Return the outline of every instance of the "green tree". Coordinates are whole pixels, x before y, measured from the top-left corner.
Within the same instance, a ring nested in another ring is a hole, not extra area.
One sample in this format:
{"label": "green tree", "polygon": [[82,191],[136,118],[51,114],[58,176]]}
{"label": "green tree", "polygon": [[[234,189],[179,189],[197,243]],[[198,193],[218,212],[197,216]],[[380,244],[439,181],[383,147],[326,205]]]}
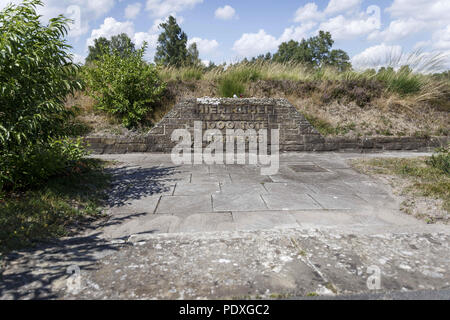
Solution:
{"label": "green tree", "polygon": [[300,42],[292,40],[288,42],[283,42],[279,47],[277,52],[273,56],[273,60],[277,62],[294,62],[301,63],[312,68],[317,68],[325,66],[333,66],[340,70],[345,70],[351,67],[349,60],[348,54],[341,50],[331,50],[334,42],[330,33],[329,32],[319,31],[319,34],[306,40],[304,39]]}
{"label": "green tree", "polygon": [[336,49],[338,50],[331,50],[331,51],[329,55],[324,62],[325,65],[332,66],[339,70],[340,71],[345,71],[351,69],[351,65],[349,56],[346,52],[340,49]]}
{"label": "green tree", "polygon": [[95,99],[96,103],[95,107],[113,115],[121,119],[124,126],[129,128],[138,126],[143,120],[148,115],[153,111],[155,106],[164,90],[165,86],[159,78],[156,67],[145,62],[143,58],[147,45],[146,42],[142,48],[133,52],[128,51],[120,52],[116,49],[112,54],[106,53],[98,60],[93,62],[93,66],[85,69],[85,77],[89,95]]}
{"label": "green tree", "polygon": [[107,38],[103,37],[99,37],[101,38],[94,39],[94,45],[88,47],[89,53],[85,60],[86,63],[90,63],[94,61],[99,59],[102,55],[110,51],[110,42]]}
{"label": "green tree", "polygon": [[158,43],[155,56],[155,63],[159,65],[169,65],[179,67],[185,65],[188,60],[188,56],[187,43],[188,38],[185,32],[183,32],[173,16],[170,16],[167,22],[161,23],[160,26],[164,31],[159,35],[158,39]]}
{"label": "green tree", "polygon": [[127,34],[123,33],[118,35],[112,36],[110,40],[104,37],[94,39],[94,45],[88,47],[89,53],[86,59],[86,63],[90,63],[98,59],[105,54],[111,54],[116,51],[120,56],[124,57],[128,54],[133,53],[136,51],[134,44]]}
{"label": "green tree", "polygon": [[197,48],[197,45],[194,41],[189,47],[187,51],[187,60],[186,64],[190,66],[197,66],[195,67],[201,66],[201,61],[199,58],[199,52]]}
{"label": "green tree", "polygon": [[121,57],[125,57],[136,52],[135,45],[131,40],[126,33],[122,33],[118,35],[116,35],[111,37],[110,46],[110,53],[117,52]]}
{"label": "green tree", "polygon": [[[40,17],[36,12],[36,7],[42,5],[41,0],[26,0],[18,5],[9,5],[0,12],[0,157],[0,191],[6,183],[13,187],[18,183],[27,184],[26,180],[34,175],[30,169],[42,153],[49,149],[53,140],[65,136],[64,125],[70,113],[63,105],[67,96],[83,86],[76,80],[79,66],[72,62],[73,57],[68,51],[71,47],[67,44],[65,37],[67,33],[69,20],[62,16],[51,19],[47,25],[40,24]],[[46,172],[43,162],[39,172],[43,177],[52,172]],[[24,166],[18,165],[19,161]]]}

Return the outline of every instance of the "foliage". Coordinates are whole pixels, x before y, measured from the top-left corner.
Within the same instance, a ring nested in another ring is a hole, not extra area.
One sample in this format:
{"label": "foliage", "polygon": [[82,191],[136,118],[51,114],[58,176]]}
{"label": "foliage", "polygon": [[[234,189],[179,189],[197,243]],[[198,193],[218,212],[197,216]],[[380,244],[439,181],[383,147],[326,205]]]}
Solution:
{"label": "foliage", "polygon": [[292,62],[301,63],[312,68],[318,68],[327,66],[331,66],[341,71],[347,70],[351,68],[348,54],[342,50],[330,50],[334,42],[329,32],[319,31],[319,34],[306,40],[304,38],[300,43],[291,39],[289,42],[283,42],[279,47],[277,52],[273,56],[273,61],[284,63],[292,61]]}
{"label": "foliage", "polygon": [[155,63],[159,65],[172,66],[179,67],[185,65],[188,58],[187,42],[188,38],[185,32],[183,32],[173,16],[169,16],[167,22],[161,23],[160,26],[164,31],[158,36],[158,44],[155,56]]}
{"label": "foliage", "polygon": [[187,59],[185,63],[189,66],[200,66],[202,63],[200,59],[199,58],[199,52],[197,48],[197,45],[194,41],[188,48],[187,55]]}
{"label": "foliage", "polygon": [[160,79],[156,67],[152,65],[147,64],[143,59],[146,48],[146,43],[142,48],[134,52],[128,51],[123,57],[117,50],[110,54],[105,54],[97,61],[95,61],[91,67],[85,68],[84,75],[88,89],[88,94],[96,100],[96,108],[103,110],[119,118],[125,127],[129,128],[138,126],[143,120],[145,116],[150,114],[154,110],[153,107],[159,100],[164,90],[165,86]]}
{"label": "foliage", "polygon": [[232,97],[235,95],[239,96],[244,95],[245,91],[245,84],[250,81],[255,81],[261,78],[261,74],[257,65],[255,64],[246,64],[240,65],[233,66],[228,68],[226,73],[219,79],[219,94],[223,97]]}
{"label": "foliage", "polygon": [[13,152],[0,154],[0,190],[18,190],[45,182],[52,176],[64,174],[73,167],[76,162],[80,160],[87,154],[81,138],[74,139],[72,138],[66,138],[62,139],[55,139],[50,141],[46,144],[39,143],[24,149],[21,153]]}
{"label": "foliage", "polygon": [[100,59],[102,55],[107,54],[111,54],[117,52],[121,57],[125,57],[129,54],[131,54],[136,51],[134,43],[130,39],[127,34],[123,33],[111,37],[111,40],[106,39],[105,37],[101,37],[94,40],[94,45],[89,47],[89,53],[86,59],[86,63],[92,63],[92,62]]}
{"label": "foliage", "polygon": [[104,198],[104,190],[109,184],[109,176],[103,171],[104,163],[95,159],[83,159],[76,162],[74,166],[63,175],[53,177],[43,185],[23,192],[0,194],[0,249],[0,253],[4,253],[33,245],[40,241],[69,235],[71,228],[90,219],[97,217],[101,214],[100,207]]}
{"label": "foliage", "polygon": [[69,160],[62,158],[67,154],[57,155],[55,143],[66,136],[65,127],[66,120],[70,117],[71,111],[65,108],[64,103],[67,96],[83,86],[77,79],[78,66],[72,63],[72,56],[68,51],[70,47],[64,38],[67,33],[69,20],[61,16],[51,19],[48,25],[42,25],[36,12],[36,7],[43,4],[38,0],[27,0],[18,5],[9,5],[0,12],[0,126],[0,190],[4,188],[20,188],[49,177],[59,170],[59,164],[54,163],[52,157],[59,157],[56,162]]}
{"label": "foliage", "polygon": [[219,93],[221,97],[230,97],[228,98],[234,97],[234,95],[241,97],[245,92],[245,85],[241,81],[237,80],[232,77],[225,77],[220,80],[219,87]]}
{"label": "foliage", "polygon": [[427,164],[443,172],[448,175],[450,175],[450,145],[446,146],[448,147],[443,147],[436,150],[436,154],[433,154],[430,159],[427,160]]}

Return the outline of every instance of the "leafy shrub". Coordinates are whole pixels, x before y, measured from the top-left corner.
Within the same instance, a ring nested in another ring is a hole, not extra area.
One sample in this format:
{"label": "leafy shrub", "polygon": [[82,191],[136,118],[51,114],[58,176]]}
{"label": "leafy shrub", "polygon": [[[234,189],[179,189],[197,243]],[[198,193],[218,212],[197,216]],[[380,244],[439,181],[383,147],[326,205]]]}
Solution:
{"label": "leafy shrub", "polygon": [[441,148],[437,149],[436,154],[432,155],[430,159],[427,160],[427,164],[437,169],[438,169],[447,174],[450,174],[450,145],[449,145],[445,148]]}
{"label": "leafy shrub", "polygon": [[146,43],[142,49],[122,55],[116,51],[112,54],[106,54],[101,56],[99,60],[94,62],[93,66],[85,68],[84,74],[88,88],[88,94],[95,99],[96,103],[95,107],[119,118],[124,126],[128,128],[137,126],[143,121],[144,117],[154,111],[154,107],[159,100],[165,88],[165,84],[160,79],[156,67],[148,64],[143,59],[146,47]]}
{"label": "leafy shrub", "polygon": [[[66,137],[65,124],[71,113],[64,105],[66,97],[83,87],[77,79],[78,66],[72,63],[72,55],[68,52],[69,46],[64,38],[67,32],[69,20],[61,16],[51,19],[48,25],[42,25],[39,20],[40,16],[36,12],[36,7],[43,4],[38,0],[26,0],[19,5],[8,5],[0,14],[0,116],[0,191],[4,188],[15,189],[35,183],[57,172],[61,166],[59,162],[66,163],[67,152],[59,153],[62,149],[67,150],[70,143],[57,147],[54,142]],[[81,145],[74,145],[78,149]]]}
{"label": "leafy shrub", "polygon": [[76,169],[77,162],[81,160],[87,153],[85,149],[81,138],[75,139],[66,138],[62,139],[56,139],[48,142],[48,144],[37,144],[28,148],[21,153],[2,153],[0,156],[0,190],[4,190],[21,189],[41,183],[56,175],[61,175]]}

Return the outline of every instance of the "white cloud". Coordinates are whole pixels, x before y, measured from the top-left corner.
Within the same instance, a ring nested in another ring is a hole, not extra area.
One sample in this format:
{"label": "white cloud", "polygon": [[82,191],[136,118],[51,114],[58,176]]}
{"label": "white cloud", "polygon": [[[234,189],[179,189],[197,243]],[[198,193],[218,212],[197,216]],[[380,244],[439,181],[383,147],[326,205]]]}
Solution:
{"label": "white cloud", "polygon": [[299,8],[296,12],[294,17],[294,21],[296,22],[300,22],[305,23],[303,22],[317,21],[323,19],[324,15],[323,13],[318,10],[318,6],[314,3],[308,3],[304,6]]}
{"label": "white cloud", "polygon": [[371,6],[367,8],[366,13],[360,13],[357,17],[353,18],[348,18],[341,15],[331,18],[324,22],[319,25],[320,30],[328,31],[332,34],[333,38],[338,40],[343,39],[351,39],[352,37],[356,37],[368,34],[380,29],[381,25],[381,15],[379,7],[375,6]]}
{"label": "white cloud", "polygon": [[[75,21],[70,26],[69,37],[78,37],[88,32],[90,28],[90,23],[94,20],[108,13],[115,5],[115,0],[70,0],[66,1],[56,0],[43,0],[44,6],[37,7],[38,14],[42,15],[42,21],[46,22],[50,19],[62,14]],[[0,0],[0,9],[2,9],[9,3],[19,4],[21,1],[17,0]]]}
{"label": "white cloud", "polygon": [[201,55],[205,54],[209,54],[211,53],[218,48],[219,44],[216,40],[212,40],[204,39],[197,37],[195,37],[188,40],[188,45],[190,45],[195,42],[197,45],[198,50]]}
{"label": "white cloud", "polygon": [[293,26],[286,28],[280,37],[278,38],[268,34],[262,29],[257,33],[244,33],[239,40],[234,43],[233,50],[243,57],[253,57],[260,54],[264,54],[270,51],[277,49],[280,44],[291,40],[300,41],[309,37],[311,29],[312,29],[318,24],[314,22],[310,22],[299,26]]}
{"label": "white cloud", "polygon": [[158,34],[153,32],[151,29],[147,32],[135,32],[134,22],[130,21],[123,21],[125,22],[118,21],[111,17],[107,17],[101,25],[100,28],[92,30],[91,35],[86,42],[87,46],[93,45],[95,39],[100,37],[104,37],[109,39],[113,36],[118,34],[125,33],[129,36],[137,48],[141,48],[144,42],[147,42],[148,46],[145,56],[146,59],[150,61],[152,60],[157,46]]}
{"label": "white cloud", "polygon": [[[320,11],[315,3],[308,3],[297,10],[294,16],[294,21],[303,23],[320,22],[318,30],[330,31],[335,39],[344,39],[369,34],[381,28],[381,11],[379,7],[373,5],[368,7],[366,11],[360,12],[360,8],[362,0],[330,0],[325,10]],[[336,16],[339,12],[340,14]]]}
{"label": "white cloud", "polygon": [[387,42],[390,42],[398,40],[414,34],[426,28],[427,24],[422,21],[415,20],[414,18],[409,18],[407,19],[400,19],[392,21],[386,29],[382,31],[376,31],[369,35],[368,39],[373,40],[380,39]]}
{"label": "white cloud", "polygon": [[244,33],[239,40],[236,41],[233,46],[233,50],[242,56],[249,57],[255,56],[259,54],[271,51],[277,48],[279,43],[277,39],[271,35],[267,34],[262,28],[258,33]]}
{"label": "white cloud", "polygon": [[151,49],[156,47],[157,46],[158,34],[154,34],[147,32],[138,32],[134,34],[133,41],[135,43],[136,47],[140,48],[143,45],[144,41],[148,43],[148,47]]}
{"label": "white cloud", "polygon": [[147,0],[146,5],[146,11],[150,12],[152,16],[157,17],[163,17],[169,15],[173,13],[177,13],[188,9],[192,9],[194,7],[198,4],[203,2],[203,0]]}
{"label": "white cloud", "polygon": [[215,12],[215,16],[217,19],[226,20],[230,20],[234,18],[236,14],[236,12],[234,8],[228,5],[225,5],[227,6],[217,8]]}
{"label": "white cloud", "polygon": [[141,3],[135,3],[127,6],[125,10],[125,18],[128,19],[134,19],[140,13],[142,5]]}
{"label": "white cloud", "polygon": [[286,42],[291,40],[298,41],[308,38],[310,30],[317,24],[313,22],[310,23],[304,24],[300,26],[295,27],[293,26],[286,28],[281,36],[278,40],[278,43]]}
{"label": "white cloud", "polygon": [[383,43],[382,44],[370,47],[366,49],[362,52],[354,56],[351,60],[352,65],[355,69],[378,68],[384,66],[390,65],[394,61],[399,59],[402,55],[402,47],[398,45],[390,46]]}
{"label": "white cloud", "polygon": [[427,21],[433,24],[448,25],[450,20],[450,1],[446,0],[394,0],[391,6],[386,9],[393,17],[404,18],[412,18],[419,20]]}
{"label": "white cloud", "polygon": [[433,34],[432,39],[432,47],[438,50],[450,50],[450,23],[446,28],[439,30],[438,30]]}
{"label": "white cloud", "polygon": [[360,4],[361,4],[361,0],[330,0],[324,12],[327,14],[334,14],[345,11],[351,11],[359,8]]}
{"label": "white cloud", "polygon": [[[169,17],[169,16],[162,18],[158,18],[154,20],[153,24],[150,30],[150,32],[154,33],[158,33],[160,31],[159,28],[160,24],[166,22]],[[176,19],[178,24],[180,25],[184,22],[184,18],[181,16],[177,16],[177,14],[175,13],[169,14],[172,16]]]}
{"label": "white cloud", "polygon": [[120,22],[116,20],[112,17],[107,17],[102,24],[99,29],[92,30],[91,35],[87,40],[87,45],[93,45],[95,39],[101,37],[109,38],[117,34],[126,33],[130,38],[134,38],[134,24],[130,21]]}
{"label": "white cloud", "polygon": [[85,60],[85,57],[78,54],[73,54],[73,62],[77,64],[83,64]]}

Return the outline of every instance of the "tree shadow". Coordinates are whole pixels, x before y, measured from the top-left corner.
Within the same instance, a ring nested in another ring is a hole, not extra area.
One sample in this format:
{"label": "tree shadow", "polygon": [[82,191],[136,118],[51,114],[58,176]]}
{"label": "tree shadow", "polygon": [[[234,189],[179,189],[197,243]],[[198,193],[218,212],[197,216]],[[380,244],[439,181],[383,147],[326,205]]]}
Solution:
{"label": "tree shadow", "polygon": [[1,272],[0,279],[0,299],[55,299],[64,297],[67,293],[68,288],[66,281],[70,275],[67,268],[74,266],[80,268],[82,277],[84,272],[96,269],[96,261],[104,256],[115,253],[121,247],[129,245],[122,243],[112,243],[98,237],[99,233],[95,235],[74,237],[69,239],[56,240],[32,249],[9,254],[5,259],[6,269]]}
{"label": "tree shadow", "polygon": [[113,176],[112,186],[109,192],[107,203],[108,206],[113,207],[117,207],[125,205],[127,201],[140,199],[144,197],[155,195],[159,195],[170,191],[171,188],[181,179],[175,175],[181,173],[175,166],[165,167],[154,166],[150,168],[144,168],[122,167],[109,169],[109,171]]}
{"label": "tree shadow", "polygon": [[[122,247],[127,246],[126,237],[109,240],[104,239],[101,232],[96,232],[97,228],[122,224],[127,221],[138,218],[148,213],[142,212],[113,216],[103,223],[85,226],[84,231],[89,230],[97,233],[87,236],[77,236],[66,239],[56,240],[41,244],[34,248],[10,254],[4,258],[5,269],[0,271],[0,299],[55,299],[67,296],[67,290],[66,279],[71,275],[66,272],[70,266],[78,266],[83,271],[95,270],[97,261],[106,255],[114,253]],[[113,207],[120,207],[132,200],[137,200],[150,196],[157,196],[169,191],[180,179],[180,168],[175,166],[165,167],[156,166],[149,168],[141,168],[126,166],[107,169],[113,178],[106,202],[106,206]],[[150,230],[142,233],[152,234],[158,230]]]}

